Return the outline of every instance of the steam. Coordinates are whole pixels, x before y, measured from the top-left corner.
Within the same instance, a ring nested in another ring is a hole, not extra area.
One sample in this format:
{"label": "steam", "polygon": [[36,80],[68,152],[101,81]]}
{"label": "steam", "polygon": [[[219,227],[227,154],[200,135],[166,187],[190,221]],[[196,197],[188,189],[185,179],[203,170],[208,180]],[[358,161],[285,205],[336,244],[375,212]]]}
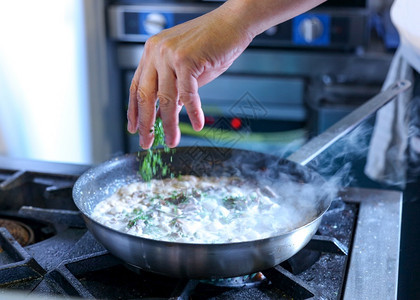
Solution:
{"label": "steam", "polygon": [[[364,122],[323,152],[306,166],[301,166],[281,158],[278,153],[274,155],[269,155],[232,149],[233,153],[231,158],[227,159],[221,155],[221,160],[225,161],[219,166],[215,162],[219,159],[209,158],[216,156],[203,149],[203,155],[198,155],[196,147],[193,151],[196,157],[192,161],[195,175],[201,176],[205,174],[211,176],[244,176],[256,182],[261,187],[268,186],[277,194],[282,196],[283,201],[291,201],[297,205],[306,206],[321,207],[336,198],[337,194],[340,189],[355,183],[357,176],[353,175],[354,162],[360,160],[365,157],[368,150],[372,127],[371,122]],[[206,173],[203,169],[208,166],[212,168]],[[200,158],[207,157],[206,161]],[[285,153],[291,152],[289,148]],[[194,162],[199,162],[195,167]]]}
{"label": "steam", "polygon": [[414,182],[419,179],[420,169],[420,97],[416,97],[409,102],[406,113],[408,131],[407,136],[408,141],[399,141],[402,143],[407,143],[407,148],[405,153],[407,170],[399,170],[396,168],[401,168],[401,163],[394,163],[396,157],[402,157],[401,153],[396,153],[396,151],[401,151],[399,146],[390,147],[387,151],[386,171],[391,174],[406,173],[406,175],[399,178],[392,176],[392,181],[390,178],[384,177],[382,181],[373,180],[371,183],[364,173],[364,160],[367,155],[368,151],[375,151],[371,147],[370,142],[373,130],[373,118],[366,121],[357,127],[351,132],[334,144],[307,165],[315,170],[323,176],[333,186],[343,187],[368,185],[368,187],[376,187],[396,188],[403,189],[406,185]]}
{"label": "steam", "polygon": [[358,179],[354,171],[355,163],[359,161],[366,156],[369,148],[369,144],[373,126],[371,124],[370,120],[368,120],[359,125],[355,129],[331,146],[312,161],[308,165],[326,178],[330,184],[344,188],[357,183]]}
{"label": "steam", "polygon": [[283,206],[285,212],[290,220],[295,220],[294,224],[302,225],[311,221],[322,214],[328,207],[330,202],[336,197],[338,187],[335,181],[331,180],[326,180],[314,170],[279,157],[255,152],[251,152],[238,150],[234,150],[232,157],[224,162],[222,167],[223,171],[222,174],[218,173],[215,167],[209,176],[238,176],[243,177],[263,191],[269,191],[269,197]]}

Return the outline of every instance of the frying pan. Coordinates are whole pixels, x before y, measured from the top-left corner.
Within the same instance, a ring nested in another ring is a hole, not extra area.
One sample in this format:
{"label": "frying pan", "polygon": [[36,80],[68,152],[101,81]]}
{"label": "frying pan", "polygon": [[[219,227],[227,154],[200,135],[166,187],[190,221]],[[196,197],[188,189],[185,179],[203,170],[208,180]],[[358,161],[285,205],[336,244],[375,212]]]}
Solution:
{"label": "frying pan", "polygon": [[[132,182],[142,180],[138,172],[139,165],[146,152],[140,152],[140,154],[129,154],[115,158],[91,168],[79,177],[73,188],[73,197],[76,205],[82,213],[87,226],[96,239],[114,255],[130,265],[149,271],[173,277],[186,278],[219,278],[234,277],[249,274],[272,267],[291,257],[306,245],[315,233],[321,221],[323,215],[328,209],[332,201],[331,197],[321,196],[315,199],[314,210],[305,223],[290,231],[262,239],[242,242],[210,244],[173,242],[150,239],[124,233],[103,225],[93,220],[90,216],[96,204],[113,194],[121,186]],[[284,173],[294,180],[303,184],[313,184],[320,186],[326,182],[317,172],[304,166],[331,144],[347,133],[383,105],[392,99],[399,93],[409,87],[410,83],[406,81],[399,81],[386,90],[377,95],[319,136],[312,140],[286,159],[281,159],[273,155],[243,150],[212,147],[178,147],[170,160],[170,154],[162,152],[163,160],[169,163],[171,171],[176,174],[211,175],[216,176],[238,174],[245,177],[254,178],[262,175],[274,186],[281,185]]]}

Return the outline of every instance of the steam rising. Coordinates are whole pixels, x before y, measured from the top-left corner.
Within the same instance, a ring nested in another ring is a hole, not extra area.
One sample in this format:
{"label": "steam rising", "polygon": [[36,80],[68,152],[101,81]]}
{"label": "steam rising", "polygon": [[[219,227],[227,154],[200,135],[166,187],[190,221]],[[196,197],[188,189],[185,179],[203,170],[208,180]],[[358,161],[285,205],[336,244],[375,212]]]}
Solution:
{"label": "steam rising", "polygon": [[[294,216],[290,216],[291,219],[301,220],[303,211],[306,216],[306,222],[309,222],[319,216],[328,208],[329,204],[336,195],[338,189],[335,181],[329,180],[327,181],[314,170],[299,165],[281,158],[254,152],[240,151],[234,152],[231,159],[225,160],[221,169],[215,168],[210,172],[210,176],[239,176],[244,177],[253,182],[262,189],[269,187],[272,192],[279,197],[279,201],[285,203],[294,208]],[[219,170],[223,170],[220,175]],[[312,211],[312,215],[307,212]]]}
{"label": "steam rising", "polygon": [[334,144],[323,153],[308,164],[308,166],[316,170],[326,178],[331,185],[342,188],[347,187],[357,182],[354,172],[354,163],[357,162],[366,156],[369,148],[370,137],[372,132],[372,126],[368,120],[357,127],[352,131]]}
{"label": "steam rising", "polygon": [[[307,165],[315,170],[324,177],[331,186],[341,187],[345,187],[353,185],[362,186],[366,184],[370,187],[373,185],[384,187],[384,183],[390,188],[404,188],[407,184],[412,182],[418,178],[420,173],[420,96],[412,100],[407,108],[406,112],[408,132],[407,137],[408,141],[399,141],[402,143],[407,143],[406,153],[402,155],[396,153],[401,147],[394,146],[389,148],[387,152],[386,170],[392,174],[401,173],[407,175],[398,177],[392,176],[392,180],[385,176],[382,182],[372,179],[375,183],[366,183],[367,179],[362,168],[368,151],[375,151],[370,145],[373,128],[373,118],[363,123],[357,127],[351,132],[330,147],[323,153]],[[401,168],[401,163],[396,163],[395,157],[405,156],[406,160],[405,165],[407,170],[398,170],[395,168]]]}

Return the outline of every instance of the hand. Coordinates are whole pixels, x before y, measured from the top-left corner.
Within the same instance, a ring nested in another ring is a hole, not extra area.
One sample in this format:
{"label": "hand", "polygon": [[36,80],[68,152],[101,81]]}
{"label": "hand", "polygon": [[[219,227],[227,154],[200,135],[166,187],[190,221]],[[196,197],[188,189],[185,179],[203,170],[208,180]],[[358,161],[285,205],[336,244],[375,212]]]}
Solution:
{"label": "hand", "polygon": [[[229,0],[216,9],[200,17],[166,30],[152,37],[146,42],[141,60],[131,83],[128,115],[128,130],[131,134],[139,130],[139,143],[142,148],[147,149],[152,145],[154,137],[153,127],[157,114],[161,117],[165,134],[166,144],[170,147],[175,147],[180,141],[179,119],[178,115],[184,104],[193,127],[197,132],[204,127],[204,117],[198,92],[198,88],[214,79],[224,72],[245,49],[256,35],[276,24],[283,22],[325,1],[326,0]],[[159,99],[159,109],[156,113],[157,99]]]}
{"label": "hand", "polygon": [[147,149],[153,144],[154,135],[152,131],[156,116],[156,103],[159,98],[159,109],[157,113],[161,117],[165,134],[166,144],[170,147],[174,147],[179,143],[180,135],[178,115],[184,104],[193,128],[198,131],[204,127],[204,117],[198,92],[198,88],[216,78],[227,69],[249,44],[253,37],[244,30],[228,21],[232,19],[228,9],[219,8],[198,18],[163,31],[149,39],[146,43],[142,57],[131,83],[128,113],[128,130],[131,134],[139,130],[139,143],[142,148]]}

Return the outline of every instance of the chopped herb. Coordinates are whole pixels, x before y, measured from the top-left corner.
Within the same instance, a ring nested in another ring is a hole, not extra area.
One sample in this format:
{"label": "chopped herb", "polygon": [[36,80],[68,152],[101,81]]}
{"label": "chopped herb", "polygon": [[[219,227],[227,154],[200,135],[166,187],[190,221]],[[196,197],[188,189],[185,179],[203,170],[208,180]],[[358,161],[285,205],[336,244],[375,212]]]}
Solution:
{"label": "chopped herb", "polygon": [[171,226],[175,226],[179,225],[178,226],[180,225],[180,221],[178,217],[173,218],[169,223]]}
{"label": "chopped herb", "polygon": [[156,194],[150,198],[151,203],[152,202],[156,200],[162,200],[163,196],[162,198],[162,195],[158,194]]}
{"label": "chopped herb", "polygon": [[[165,144],[163,127],[161,118],[157,118],[154,126],[154,130],[150,130],[152,132],[154,131],[154,141],[151,148],[148,149],[147,152],[139,169],[139,172],[142,177],[144,181],[150,181],[157,173],[159,167],[161,172],[162,177],[167,175],[169,170],[168,165],[163,162],[160,151],[154,151],[158,146],[163,146],[163,150],[166,154],[172,150]],[[172,162],[172,155],[170,159]]]}
{"label": "chopped herb", "polygon": [[170,222],[169,221],[170,226],[174,227],[179,230],[183,228],[181,228],[182,223],[181,219],[184,217],[182,215],[174,217]]}
{"label": "chopped herb", "polygon": [[246,198],[239,196],[226,196],[222,198],[222,199],[224,206],[228,208],[240,208],[240,206],[243,206],[245,201],[246,201]]}
{"label": "chopped herb", "polygon": [[199,190],[198,190],[194,188],[192,190],[192,196],[199,199],[200,197],[201,199],[202,194],[200,194]]}
{"label": "chopped herb", "polygon": [[179,192],[175,191],[173,192],[172,192],[171,196],[167,198],[165,198],[165,202],[166,201],[172,204],[177,205],[178,205],[184,202],[188,199],[187,195],[183,192]]}
{"label": "chopped herb", "polygon": [[145,225],[147,225],[149,220],[150,220],[151,216],[152,215],[144,213],[141,209],[134,208],[132,213],[134,216],[134,218],[128,221],[127,227],[130,228],[137,224],[138,221],[140,220],[144,221]]}

